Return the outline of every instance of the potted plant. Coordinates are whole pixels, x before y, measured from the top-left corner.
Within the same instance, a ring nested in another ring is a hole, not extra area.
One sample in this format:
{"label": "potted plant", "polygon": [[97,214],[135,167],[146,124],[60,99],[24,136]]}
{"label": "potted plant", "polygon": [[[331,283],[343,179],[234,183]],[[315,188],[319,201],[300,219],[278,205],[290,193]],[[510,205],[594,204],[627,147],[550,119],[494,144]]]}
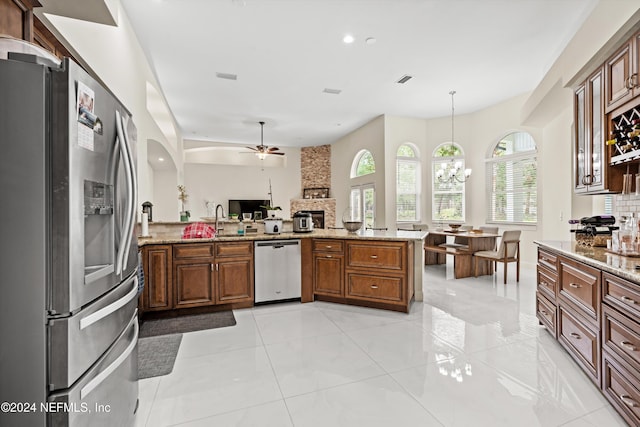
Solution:
{"label": "potted plant", "polygon": [[188,198],[188,194],[186,193],[186,189],[184,185],[178,185],[178,189],[179,193],[178,198],[181,202],[181,206],[182,208],[180,212],[180,221],[185,222],[189,221],[190,213],[188,210],[185,210],[185,205],[186,201]]}

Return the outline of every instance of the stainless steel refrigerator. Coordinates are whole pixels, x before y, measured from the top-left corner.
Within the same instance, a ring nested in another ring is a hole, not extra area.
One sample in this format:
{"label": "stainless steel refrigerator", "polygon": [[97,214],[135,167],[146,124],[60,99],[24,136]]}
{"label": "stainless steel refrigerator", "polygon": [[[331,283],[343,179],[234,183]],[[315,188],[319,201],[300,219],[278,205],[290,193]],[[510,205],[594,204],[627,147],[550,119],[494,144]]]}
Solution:
{"label": "stainless steel refrigerator", "polygon": [[0,426],[133,426],[137,407],[137,335],[138,251],[134,230],[136,215],[136,131],[129,113],[114,96],[71,60],[64,60],[59,64],[34,55],[9,53],[8,59],[0,59],[0,222],[2,228],[0,264],[0,402],[5,402],[0,413]]}

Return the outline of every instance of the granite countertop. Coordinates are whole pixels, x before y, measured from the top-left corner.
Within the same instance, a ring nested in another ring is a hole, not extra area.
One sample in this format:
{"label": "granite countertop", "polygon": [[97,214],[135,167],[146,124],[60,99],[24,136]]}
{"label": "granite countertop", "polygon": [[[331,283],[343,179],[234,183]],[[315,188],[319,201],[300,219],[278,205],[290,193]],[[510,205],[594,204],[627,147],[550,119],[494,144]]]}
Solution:
{"label": "granite countertop", "polygon": [[575,242],[563,241],[545,241],[533,241],[540,246],[561,254],[597,268],[639,284],[640,284],[640,269],[636,269],[636,266],[640,266],[640,258],[634,257],[629,257],[608,252],[604,247],[591,247],[580,245]]}
{"label": "granite countertop", "polygon": [[148,237],[138,236],[138,246],[157,244],[190,243],[215,242],[249,241],[268,240],[276,240],[310,238],[329,238],[363,240],[415,241],[423,240],[427,236],[427,231],[416,231],[390,230],[386,231],[372,230],[362,230],[356,233],[350,233],[345,230],[316,229],[311,232],[303,233],[284,232],[279,234],[252,233],[243,235],[231,234],[223,234],[214,238],[202,239],[182,239],[179,234],[175,233],[159,234]]}

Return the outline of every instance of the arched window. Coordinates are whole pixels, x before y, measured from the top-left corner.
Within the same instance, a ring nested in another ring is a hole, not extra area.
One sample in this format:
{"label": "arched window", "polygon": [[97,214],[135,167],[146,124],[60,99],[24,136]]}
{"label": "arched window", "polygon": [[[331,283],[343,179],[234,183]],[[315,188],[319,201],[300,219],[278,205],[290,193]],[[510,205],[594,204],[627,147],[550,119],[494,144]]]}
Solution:
{"label": "arched window", "polygon": [[420,221],[420,161],[417,148],[413,144],[405,143],[398,148],[396,158],[396,172],[397,176],[396,183],[396,220],[399,222],[412,221],[410,222]]}
{"label": "arched window", "polygon": [[355,157],[352,166],[351,174],[351,178],[362,176],[369,174],[375,173],[375,162],[371,152],[365,149],[360,151]]}
{"label": "arched window", "polygon": [[464,153],[462,149],[458,144],[448,142],[440,145],[434,150],[432,161],[432,221],[445,221],[464,222],[465,218],[465,183],[449,173],[457,168],[460,172],[465,170]]}
{"label": "arched window", "polygon": [[487,159],[488,204],[488,222],[527,224],[537,224],[537,150],[535,142],[531,135],[525,132],[513,132],[500,139],[494,147],[491,153],[491,157]]}

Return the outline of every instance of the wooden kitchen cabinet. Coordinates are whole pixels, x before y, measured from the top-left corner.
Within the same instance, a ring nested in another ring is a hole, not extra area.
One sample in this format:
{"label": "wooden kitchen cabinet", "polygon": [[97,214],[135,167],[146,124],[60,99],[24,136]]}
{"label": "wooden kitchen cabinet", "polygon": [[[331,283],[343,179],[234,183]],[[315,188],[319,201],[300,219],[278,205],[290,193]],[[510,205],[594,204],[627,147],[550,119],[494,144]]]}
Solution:
{"label": "wooden kitchen cabinet", "polygon": [[574,193],[593,194],[622,191],[621,170],[609,167],[610,154],[606,147],[607,129],[605,125],[604,102],[604,71],[602,67],[592,74],[575,90],[574,97]]}
{"label": "wooden kitchen cabinet", "polygon": [[554,338],[557,338],[558,332],[558,306],[557,302],[558,282],[558,257],[551,252],[538,248],[537,276],[536,309],[536,315],[541,324],[544,325]]}
{"label": "wooden kitchen cabinet", "polygon": [[145,279],[145,283],[144,290],[142,294],[140,312],[147,311],[167,310],[173,308],[173,291],[172,268],[172,249],[171,245],[151,245],[142,248],[143,268]]}
{"label": "wooden kitchen cabinet", "polygon": [[215,304],[214,276],[213,272],[214,268],[214,244],[174,244],[173,251],[175,302],[174,308],[181,308],[207,306]]}
{"label": "wooden kitchen cabinet", "polygon": [[409,242],[381,241],[373,241],[368,240],[364,241],[346,241],[345,292],[345,297],[349,300],[376,304],[381,303],[391,307],[395,306],[396,310],[408,312],[410,300],[413,295],[411,286],[413,270],[412,261],[413,257],[407,256]]}
{"label": "wooden kitchen cabinet", "polygon": [[312,243],[313,256],[313,286],[314,294],[319,295],[342,297],[344,296],[344,242],[339,240],[319,239],[314,239]]}
{"label": "wooden kitchen cabinet", "polygon": [[254,275],[253,252],[253,242],[231,242],[227,243],[217,243],[215,247],[215,278],[216,300],[216,304],[239,303],[253,303],[254,299]]}
{"label": "wooden kitchen cabinet", "polygon": [[634,94],[631,80],[634,73],[634,51],[635,39],[633,38],[623,44],[605,63],[605,112],[608,113],[632,99]]}

